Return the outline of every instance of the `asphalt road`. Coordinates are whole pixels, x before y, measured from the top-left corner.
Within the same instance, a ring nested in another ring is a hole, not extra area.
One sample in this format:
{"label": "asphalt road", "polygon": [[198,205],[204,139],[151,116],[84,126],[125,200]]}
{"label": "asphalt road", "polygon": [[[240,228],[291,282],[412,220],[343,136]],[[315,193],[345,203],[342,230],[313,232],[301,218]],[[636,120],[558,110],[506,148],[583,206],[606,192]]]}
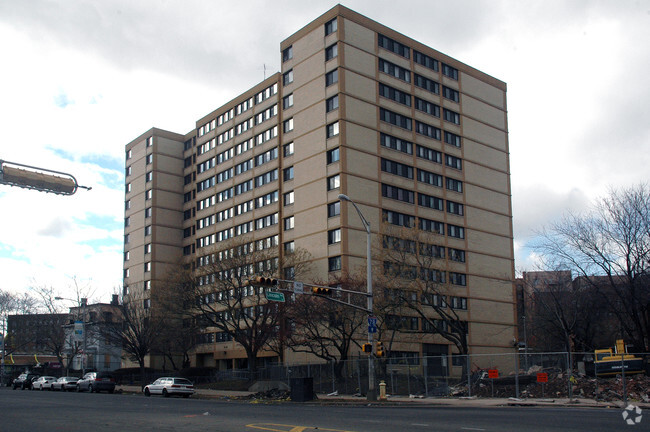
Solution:
{"label": "asphalt road", "polygon": [[377,432],[402,431],[595,431],[620,429],[646,431],[650,422],[650,412],[639,425],[629,426],[623,421],[621,410],[614,409],[544,408],[515,407],[503,408],[467,408],[424,406],[400,406],[396,407],[353,405],[328,405],[291,403],[257,404],[239,401],[150,397],[139,395],[102,394],[23,391],[0,388],[0,432],[25,431],[169,431],[254,432],[262,430],[284,432],[321,431],[368,431]]}

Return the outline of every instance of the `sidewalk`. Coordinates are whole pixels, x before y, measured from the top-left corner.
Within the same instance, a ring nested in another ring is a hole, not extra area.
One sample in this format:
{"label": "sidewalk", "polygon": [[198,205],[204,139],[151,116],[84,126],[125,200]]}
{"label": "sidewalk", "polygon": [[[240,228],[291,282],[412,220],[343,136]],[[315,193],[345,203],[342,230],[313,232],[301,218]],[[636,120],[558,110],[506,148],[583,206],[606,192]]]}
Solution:
{"label": "sidewalk", "polygon": [[[523,406],[532,407],[568,407],[591,408],[609,408],[620,409],[624,408],[623,401],[615,401],[607,402],[581,398],[575,398],[571,400],[564,398],[550,399],[485,398],[469,397],[450,398],[442,397],[428,397],[388,396],[386,401],[369,402],[363,397],[356,397],[352,395],[337,395],[317,394],[317,399],[307,403],[347,404],[360,405],[424,406],[437,407],[445,406],[452,407],[482,407],[486,408],[493,407]],[[285,400],[250,398],[255,392],[204,389],[195,388],[195,397],[208,399],[237,400],[244,402],[281,402]],[[127,386],[117,386],[116,390],[132,394],[143,394],[139,386]],[[650,403],[631,401],[627,402],[644,409],[650,409]]]}

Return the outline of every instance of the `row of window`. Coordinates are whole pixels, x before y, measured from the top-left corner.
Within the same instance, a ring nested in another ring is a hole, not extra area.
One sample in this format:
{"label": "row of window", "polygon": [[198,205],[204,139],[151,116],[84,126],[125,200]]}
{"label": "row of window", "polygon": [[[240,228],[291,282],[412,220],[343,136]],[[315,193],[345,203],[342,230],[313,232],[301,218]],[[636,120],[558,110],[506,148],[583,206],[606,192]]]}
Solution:
{"label": "row of window", "polygon": [[[410,48],[403,44],[381,34],[378,34],[378,46],[392,52],[405,58],[410,60]],[[415,62],[435,71],[439,71],[438,61],[414,49],[414,60]],[[458,70],[442,62],[442,69],[443,75],[455,80],[458,80]]]}
{"label": "row of window", "polygon": [[[398,226],[402,226],[407,228],[411,228],[415,226],[416,217],[411,215],[389,210],[383,210],[383,220],[390,224]],[[432,220],[421,217],[417,217],[418,227],[420,230],[434,233],[441,235],[445,235],[445,224],[442,222]],[[461,239],[465,239],[465,228],[463,227],[450,224],[447,224],[447,236]]]}
{"label": "row of window", "polygon": [[216,262],[231,258],[236,254],[239,255],[247,255],[255,251],[261,251],[278,246],[279,238],[278,234],[262,239],[258,240],[234,247],[234,248],[219,251],[215,253],[201,256],[196,260],[196,266],[201,267],[209,265]]}
{"label": "row of window", "polygon": [[[228,219],[235,216],[241,215],[253,210],[255,208],[260,208],[277,202],[279,198],[279,192],[276,190],[242,203],[213,215],[207,217],[213,217],[216,219],[207,225],[208,226]],[[217,195],[216,195],[197,201],[196,209],[199,211],[208,208],[219,202]],[[204,227],[197,226],[199,229]]]}
{"label": "row of window", "polygon": [[[382,197],[389,198],[411,204],[415,204],[415,192],[410,190],[382,183]],[[444,211],[445,207],[445,200],[440,198],[421,193],[417,193],[418,201],[419,206],[428,208],[440,211]],[[460,216],[464,215],[464,208],[463,204],[447,200],[446,203],[446,211],[451,214],[459,215]]]}
{"label": "row of window", "polygon": [[384,235],[382,239],[383,248],[413,254],[419,253],[420,255],[427,256],[438,259],[445,259],[447,256],[451,261],[462,262],[466,262],[465,251],[463,250],[449,247],[445,248],[444,246],[433,244],[418,242],[414,240],[406,239],[392,236]]}
{"label": "row of window", "polygon": [[200,137],[229,121],[233,119],[235,115],[239,115],[247,111],[253,107],[253,101],[258,104],[276,94],[278,90],[278,85],[276,83],[257,93],[255,96],[248,99],[220,115],[216,118],[206,123],[198,128],[198,136]]}
{"label": "row of window", "polygon": [[[384,108],[380,108],[380,120],[382,121],[409,131],[413,130],[413,121],[410,117],[388,110]],[[440,128],[415,120],[415,130],[418,134],[440,141],[442,137],[442,131]],[[454,111],[444,108],[443,111],[443,120],[456,124],[460,124],[460,115]]]}
{"label": "row of window", "polygon": [[198,279],[198,285],[207,285],[215,282],[218,280],[227,280],[239,277],[244,277],[251,276],[255,274],[271,273],[275,273],[278,268],[279,258],[276,257],[265,260],[256,262],[257,263],[243,265],[235,268],[228,269],[217,271],[211,274],[200,276]]}
{"label": "row of window", "polygon": [[[380,142],[382,146],[403,152],[407,154],[413,154],[413,145],[411,142],[404,140],[382,133],[380,136]],[[442,165],[443,153],[418,144],[416,146],[416,157],[427,160]],[[418,180],[440,187],[442,187],[442,176],[437,174],[431,173],[424,170],[417,170],[422,172],[422,174],[418,173]],[[445,164],[450,167],[455,169],[462,170],[462,159],[444,154]],[[451,190],[462,192],[462,182],[458,180],[453,180],[454,187],[447,187]],[[411,170],[406,169],[401,170],[412,175],[412,171],[412,167],[405,165],[406,167],[411,168]],[[451,133],[449,139],[454,139],[456,136]],[[406,175],[407,179],[413,177]],[[392,164],[398,164],[396,161]],[[427,180],[423,179],[429,177]]]}
{"label": "row of window", "polygon": [[[277,159],[278,155],[278,150],[276,146],[266,152],[238,164],[234,167],[225,170],[208,179],[203,180],[197,183],[197,191],[204,190],[209,187],[214,186],[214,182],[211,181],[216,177],[216,182],[217,184],[248,171],[254,167],[258,167],[273,160]],[[215,156],[197,165],[197,174],[203,173],[203,172],[216,166],[217,160],[222,159],[217,156]]]}
{"label": "row of window", "polygon": [[[407,83],[411,83],[411,71],[407,69],[383,59],[379,58],[379,71],[386,74],[403,81]],[[416,86],[437,95],[440,95],[439,83],[416,73],[413,73],[413,81]],[[443,85],[443,97],[458,103],[460,99],[458,91]]]}
{"label": "row of window", "polygon": [[419,267],[399,262],[389,261],[383,261],[383,271],[386,276],[411,280],[419,279],[425,281],[442,284],[449,282],[451,285],[466,286],[467,282],[467,277],[465,273],[451,272],[446,272],[441,270],[424,267]]}
{"label": "row of window", "polygon": [[[410,179],[414,179],[414,168],[409,165],[393,161],[389,159],[381,158],[381,170],[388,173]],[[423,183],[438,187],[443,187],[443,176],[429,171],[417,168],[417,181]],[[463,182],[449,177],[445,177],[445,184],[447,189],[456,192],[462,193],[463,189]],[[456,169],[460,169],[460,165],[455,163],[461,160],[452,156],[446,155],[446,163]]]}
{"label": "row of window", "polygon": [[203,344],[216,343],[227,342],[232,341],[232,334],[225,332],[218,332],[214,333],[203,333],[195,335],[195,344]]}

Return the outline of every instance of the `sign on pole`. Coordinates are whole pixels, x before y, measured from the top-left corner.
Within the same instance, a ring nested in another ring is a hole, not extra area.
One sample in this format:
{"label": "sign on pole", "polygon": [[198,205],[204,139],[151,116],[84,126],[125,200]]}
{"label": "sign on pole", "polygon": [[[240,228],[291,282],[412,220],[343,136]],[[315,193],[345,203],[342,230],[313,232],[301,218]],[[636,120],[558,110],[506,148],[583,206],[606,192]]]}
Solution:
{"label": "sign on pole", "polygon": [[368,333],[377,333],[377,318],[373,316],[369,316],[368,319]]}
{"label": "sign on pole", "polygon": [[74,326],[74,340],[79,342],[83,341],[84,337],[83,334],[84,330],[84,326],[83,321],[75,321]]}
{"label": "sign on pole", "polygon": [[297,281],[293,283],[293,289],[294,293],[301,294],[305,293],[304,292],[304,286],[302,282],[297,282]]}
{"label": "sign on pole", "polygon": [[276,291],[266,291],[266,299],[270,301],[285,302],[285,298],[284,294]]}

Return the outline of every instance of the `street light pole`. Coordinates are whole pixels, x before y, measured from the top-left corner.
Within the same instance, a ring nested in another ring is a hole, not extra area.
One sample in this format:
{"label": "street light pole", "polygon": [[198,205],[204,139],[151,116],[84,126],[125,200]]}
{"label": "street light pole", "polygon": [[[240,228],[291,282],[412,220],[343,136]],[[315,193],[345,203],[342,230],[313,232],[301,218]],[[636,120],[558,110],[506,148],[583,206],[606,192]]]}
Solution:
{"label": "street light pole", "polygon": [[5,332],[5,324],[6,320],[4,315],[3,314],[1,318],[2,320],[2,346],[0,372],[0,386],[4,386],[5,364],[5,341],[6,337]]}
{"label": "street light pole", "polygon": [[[373,302],[372,279],[371,237],[370,223],[364,216],[355,202],[350,199],[346,194],[339,194],[338,197],[341,200],[350,202],[358,213],[367,235],[367,251],[366,255],[367,263],[367,307],[369,316],[373,316]],[[371,352],[368,359],[369,380],[367,398],[368,401],[376,401],[377,399],[375,383],[375,368],[373,355],[375,350],[373,333],[371,333],[370,324],[368,327],[368,341],[371,345]]]}

